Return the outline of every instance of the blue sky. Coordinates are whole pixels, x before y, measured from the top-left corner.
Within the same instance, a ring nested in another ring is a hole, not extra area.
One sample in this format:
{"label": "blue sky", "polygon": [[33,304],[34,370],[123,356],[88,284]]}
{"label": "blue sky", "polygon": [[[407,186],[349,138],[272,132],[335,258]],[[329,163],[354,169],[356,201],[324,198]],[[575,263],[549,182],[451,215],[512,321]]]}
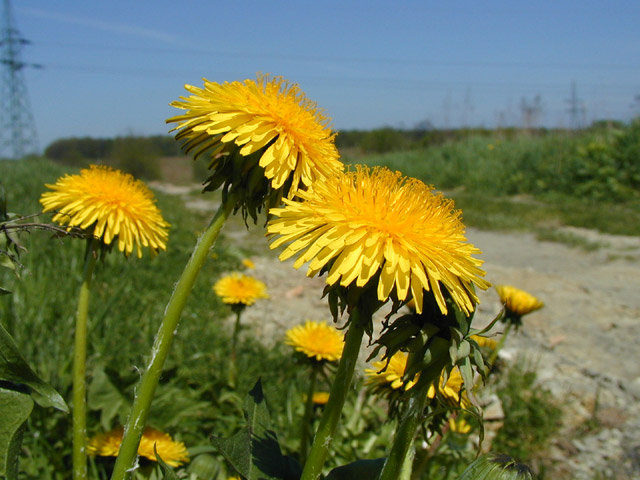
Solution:
{"label": "blue sky", "polygon": [[219,1],[111,0],[107,2],[60,0],[13,0],[13,15],[21,35],[33,42],[22,51],[22,61],[41,64],[44,68],[24,70],[41,148],[57,138],[75,136],[106,137],[133,134],[161,134],[169,131],[164,120],[178,112],[167,104],[184,94],[184,83],[202,86],[202,78],[220,82],[254,78],[258,71],[282,76],[295,83],[332,118],[333,128],[411,127],[426,120],[437,126],[521,124],[521,99],[530,103],[539,94],[543,109],[539,122],[548,126],[569,126],[567,109],[573,81],[585,111],[585,122],[601,118],[631,119],[634,99],[640,92],[640,1],[620,1],[426,1]]}

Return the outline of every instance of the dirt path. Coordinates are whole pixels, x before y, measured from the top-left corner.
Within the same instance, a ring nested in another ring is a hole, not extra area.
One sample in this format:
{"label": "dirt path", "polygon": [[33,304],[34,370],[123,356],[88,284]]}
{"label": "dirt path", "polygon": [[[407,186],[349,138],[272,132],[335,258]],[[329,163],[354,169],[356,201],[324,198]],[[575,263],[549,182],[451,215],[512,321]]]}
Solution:
{"label": "dirt path", "polygon": [[[526,317],[520,334],[510,336],[503,351],[506,357],[524,356],[536,365],[539,380],[564,406],[565,431],[569,432],[591,419],[596,419],[601,427],[577,439],[569,435],[557,442],[551,454],[557,460],[566,464],[569,478],[589,480],[597,478],[624,479],[640,479],[640,294],[640,238],[601,235],[587,230],[566,229],[570,234],[601,245],[599,249],[590,252],[557,243],[539,241],[531,234],[489,232],[470,229],[467,233],[469,241],[480,248],[488,279],[494,284],[510,284],[528,291],[544,301],[545,308]],[[330,319],[326,301],[320,298],[324,282],[324,278],[306,278],[304,266],[300,271],[293,269],[291,261],[279,262],[276,253],[269,251],[261,228],[247,230],[239,224],[231,224],[224,232],[237,245],[249,246],[257,253],[252,258],[257,266],[253,274],[267,283],[271,299],[248,310],[244,318],[258,329],[267,342],[280,340],[286,329],[307,319]],[[496,292],[491,290],[481,293],[481,302],[476,318],[480,324],[493,318],[500,308]],[[190,203],[191,207],[213,211],[216,206],[200,197]]]}

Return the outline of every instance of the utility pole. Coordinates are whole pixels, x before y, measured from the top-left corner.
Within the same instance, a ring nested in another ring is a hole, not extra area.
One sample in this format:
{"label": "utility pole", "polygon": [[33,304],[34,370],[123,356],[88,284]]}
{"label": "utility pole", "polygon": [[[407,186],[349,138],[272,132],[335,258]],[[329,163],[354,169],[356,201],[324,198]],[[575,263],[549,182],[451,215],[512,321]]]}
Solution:
{"label": "utility pole", "polygon": [[538,93],[534,98],[532,102],[529,102],[524,96],[521,100],[520,106],[522,117],[522,125],[524,129],[528,130],[536,126],[543,112],[542,98]]}
{"label": "utility pole", "polygon": [[570,98],[565,101],[569,104],[567,110],[570,117],[570,122],[571,128],[575,130],[583,127],[586,110],[582,101],[577,95],[577,90],[576,85],[574,80],[571,84],[571,94]]}
{"label": "utility pole", "polygon": [[23,69],[27,67],[42,68],[41,65],[25,63],[21,59],[20,55],[22,48],[30,42],[22,37],[17,29],[13,18],[10,0],[3,0],[2,27],[0,41],[0,65],[2,69],[0,100],[0,157],[16,159],[22,159],[26,154],[38,152],[38,143],[35,125],[29,101]]}

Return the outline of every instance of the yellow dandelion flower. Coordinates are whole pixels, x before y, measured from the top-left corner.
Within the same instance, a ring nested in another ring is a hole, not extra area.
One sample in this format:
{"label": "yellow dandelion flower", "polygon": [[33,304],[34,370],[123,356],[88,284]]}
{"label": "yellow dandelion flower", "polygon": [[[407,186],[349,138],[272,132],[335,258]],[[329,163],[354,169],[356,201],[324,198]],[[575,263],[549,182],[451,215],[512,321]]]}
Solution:
{"label": "yellow dandelion flower", "polygon": [[142,247],[149,247],[153,255],[159,250],[166,250],[169,224],[164,221],[156,205],[152,192],[140,181],[127,174],[109,167],[92,165],[89,169],[82,169],[79,175],[66,175],[58,179],[54,185],[45,185],[53,191],[42,194],[40,201],[44,208],[43,212],[56,211],[52,221],[70,227],[78,227],[87,231],[107,245],[117,240],[119,250],[129,256],[136,247],[138,257],[142,257]]}
{"label": "yellow dandelion flower", "polygon": [[266,285],[262,282],[253,277],[235,272],[223,277],[214,284],[213,288],[216,294],[221,297],[223,302],[227,304],[235,304],[252,305],[257,300],[261,298],[269,298],[267,292]]}
{"label": "yellow dandelion flower", "polygon": [[305,324],[296,326],[287,331],[285,343],[293,347],[297,351],[316,361],[325,361],[334,362],[339,360],[342,354],[344,343],[342,334],[335,328],[323,322],[306,321]]}
{"label": "yellow dandelion flower", "polygon": [[478,335],[473,335],[469,338],[474,339],[480,348],[485,347],[492,350],[495,350],[497,346],[497,341],[491,338],[486,337]]}
{"label": "yellow dandelion flower", "polygon": [[182,442],[175,442],[168,434],[149,427],[146,427],[142,435],[138,451],[139,455],[151,460],[156,461],[156,456],[154,450],[154,446],[158,454],[167,465],[174,467],[180,466],[181,464],[189,462],[188,452],[185,446]]}
{"label": "yellow dandelion flower", "polygon": [[312,402],[317,405],[325,405],[328,401],[330,394],[329,392],[314,392],[312,398]]}
{"label": "yellow dandelion flower", "polygon": [[244,267],[248,269],[253,269],[255,268],[255,264],[251,259],[245,258],[241,262]]}
{"label": "yellow dandelion flower", "polygon": [[[147,426],[143,432],[138,450],[138,455],[153,461],[157,461],[154,449],[154,445],[157,452],[164,462],[173,467],[176,467],[189,462],[188,451],[183,443],[174,441],[168,434]],[[91,438],[87,446],[87,453],[92,456],[117,456],[122,442],[124,428],[120,426],[108,432],[98,434]]]}
{"label": "yellow dandelion flower", "polygon": [[497,291],[501,301],[505,306],[507,312],[519,317],[542,308],[544,303],[529,293],[515,287],[506,285],[499,285],[495,287]]}
{"label": "yellow dandelion flower", "polygon": [[[389,361],[388,366],[386,361],[378,361],[372,362],[373,369],[365,369],[365,373],[368,378],[366,382],[367,385],[373,385],[377,388],[389,388],[393,390],[398,390],[402,388],[409,391],[417,382],[420,375],[415,375],[413,379],[403,383],[403,377],[407,366],[408,354],[404,352],[400,351],[394,354]],[[467,403],[466,396],[462,393],[463,379],[458,369],[454,368],[449,375],[446,384],[438,386],[440,392],[444,398],[456,404],[463,403]],[[436,387],[432,385],[428,388],[427,396],[430,400],[436,397]]]}
{"label": "yellow dandelion flower", "polygon": [[[256,153],[260,156],[259,164],[273,189],[280,189],[291,178],[290,197],[302,186],[307,187],[343,168],[334,141],[335,135],[328,126],[329,120],[313,101],[308,100],[297,84],[291,84],[282,78],[259,75],[257,79],[221,84],[204,79],[204,89],[189,85],[184,88],[193,95],[170,104],[187,112],[169,119],[168,123],[178,123],[176,139],[186,141],[182,146],[188,153],[195,152],[196,158],[205,153],[211,157],[211,169],[215,172],[224,168],[228,147],[233,146],[243,158]],[[250,172],[243,172],[243,176],[250,177]]]}
{"label": "yellow dandelion flower", "polygon": [[[367,377],[366,385],[374,385],[377,387],[389,387],[394,390],[399,389],[403,387],[403,377],[406,369],[408,354],[404,352],[400,351],[392,356],[387,365],[387,361],[376,361],[372,362],[373,369],[365,369],[365,373]],[[409,389],[417,382],[418,375],[416,375],[413,380],[408,381],[404,386],[405,391]]]}
{"label": "yellow dandelion flower", "polygon": [[466,241],[460,211],[454,210],[453,202],[434,192],[431,187],[416,179],[408,178],[386,168],[357,167],[355,171],[341,172],[328,180],[314,185],[309,191],[299,192],[300,201],[285,199],[285,207],[271,209],[269,213],[280,218],[270,220],[267,235],[280,235],[270,246],[274,248],[289,243],[280,256],[281,261],[299,253],[294,266],[298,268],[309,261],[308,276],[313,276],[328,268],[327,284],[362,287],[378,275],[377,296],[380,301],[386,301],[393,292],[400,301],[414,299],[417,313],[422,313],[424,291],[432,291],[441,312],[448,312],[441,286],[447,290],[457,305],[467,314],[473,311],[478,300],[473,285],[486,290],[490,284],[482,278],[481,261],[471,256],[481,252]]}
{"label": "yellow dandelion flower", "polygon": [[123,427],[118,427],[107,432],[97,434],[90,439],[87,445],[87,453],[91,456],[117,456],[119,451],[123,436]]}
{"label": "yellow dandelion flower", "polygon": [[450,430],[455,433],[464,434],[471,432],[472,428],[465,420],[461,418],[459,419],[455,419],[451,416],[448,421]]}
{"label": "yellow dandelion flower", "polygon": [[[440,393],[446,401],[455,404],[469,405],[469,401],[463,391],[464,382],[461,374],[458,368],[453,368],[448,377],[446,382],[442,386],[443,380],[441,376],[441,381],[437,387]],[[426,396],[431,399],[436,398],[436,385],[431,385]]]}

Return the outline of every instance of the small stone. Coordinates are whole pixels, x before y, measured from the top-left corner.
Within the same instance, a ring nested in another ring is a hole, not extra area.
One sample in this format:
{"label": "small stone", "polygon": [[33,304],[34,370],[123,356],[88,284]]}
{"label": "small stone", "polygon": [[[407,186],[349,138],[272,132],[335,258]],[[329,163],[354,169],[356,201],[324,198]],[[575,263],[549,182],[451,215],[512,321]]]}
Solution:
{"label": "small stone", "polygon": [[630,392],[636,399],[636,400],[640,400],[640,377],[637,377],[626,385],[626,390]]}

